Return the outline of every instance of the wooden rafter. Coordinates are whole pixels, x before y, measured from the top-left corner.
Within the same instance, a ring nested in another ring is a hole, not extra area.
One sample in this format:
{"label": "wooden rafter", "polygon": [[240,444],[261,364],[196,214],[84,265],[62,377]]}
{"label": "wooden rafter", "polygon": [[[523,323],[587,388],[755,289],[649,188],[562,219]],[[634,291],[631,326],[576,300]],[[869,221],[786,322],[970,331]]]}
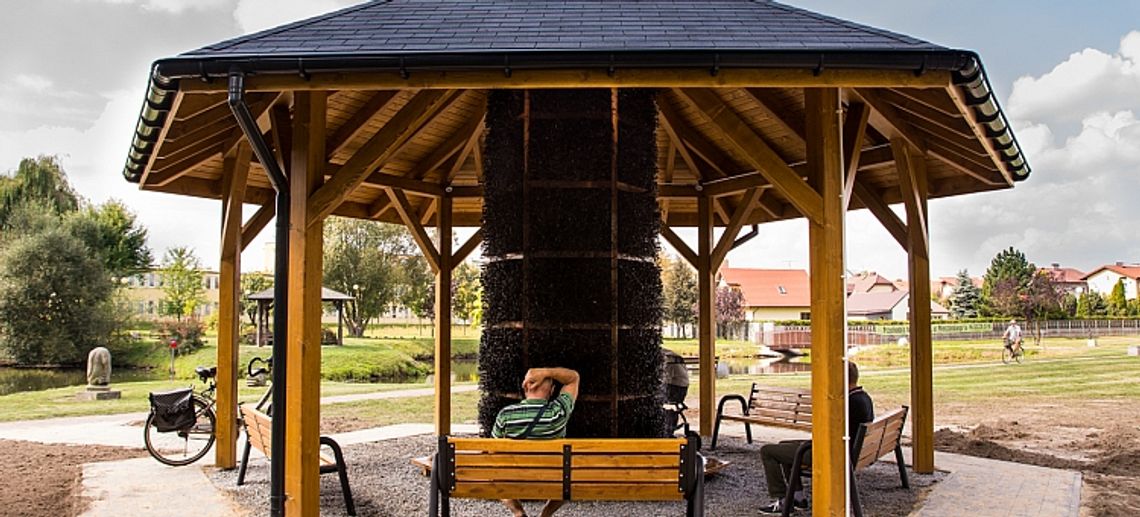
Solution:
{"label": "wooden rafter", "polygon": [[806,153],[806,131],[803,121],[780,111],[775,107],[776,102],[772,97],[770,90],[755,88],[742,89],[744,94],[766,117],[774,122],[794,139],[799,146],[803,146]]}
{"label": "wooden rafter", "polygon": [[690,153],[701,159],[711,167],[700,170],[694,170],[694,174],[699,174],[702,180],[709,180],[718,179],[736,173],[739,167],[730,159],[726,158],[723,152],[697,131],[686,123],[681,115],[670,103],[663,100],[659,103],[658,108],[664,128],[681,152]]}
{"label": "wooden rafter", "polygon": [[417,214],[411,205],[406,195],[401,189],[387,188],[387,192],[392,201],[392,205],[405,225],[412,234],[413,239],[418,245],[433,271],[439,271],[441,263],[439,254],[430,237],[418,219],[416,218]]}
{"label": "wooden rafter", "polygon": [[848,208],[851,200],[863,149],[866,138],[866,131],[870,114],[870,110],[867,105],[862,103],[852,102],[847,106],[843,130],[844,183],[844,211]]}
{"label": "wooden rafter", "polygon": [[758,200],[764,191],[756,187],[746,190],[742,202],[738,204],[717,244],[712,251],[711,260],[711,270],[718,270],[734,243],[738,233],[754,209]]}
{"label": "wooden rafter", "polygon": [[289,110],[288,106],[282,104],[278,104],[269,109],[270,131],[270,139],[273,145],[274,152],[282,170],[286,171],[291,170],[292,140],[292,130]]}
{"label": "wooden rafter", "polygon": [[158,187],[166,186],[189,173],[199,166],[221,155],[222,146],[226,135],[222,134],[211,140],[198,143],[194,148],[184,150],[182,154],[171,157],[155,168],[147,177],[147,186]]}
{"label": "wooden rafter", "polygon": [[437,146],[425,157],[417,162],[406,175],[410,179],[422,180],[431,173],[438,170],[448,164],[448,160],[464,149],[474,134],[478,133],[482,127],[483,115],[473,117],[464,123],[460,128],[441,144]]}
{"label": "wooden rafter", "polygon": [[427,202],[423,203],[417,211],[420,223],[426,226],[430,224],[438,209],[439,201],[442,197],[433,197],[428,199]]}
{"label": "wooden rafter", "polygon": [[[667,140],[666,147],[666,163],[663,172],[662,183],[667,184],[671,184],[673,180],[675,166],[676,162],[677,152],[671,140]],[[668,220],[668,214],[670,207],[670,199],[661,197],[660,206],[661,215],[663,220]]]}
{"label": "wooden rafter", "polygon": [[452,256],[451,264],[458,264],[462,262],[482,243],[483,237],[483,229],[479,228],[471,237],[456,250]]}
{"label": "wooden rafter", "polygon": [[660,233],[678,253],[682,257],[694,267],[698,266],[698,259],[697,255],[668,225],[663,223],[660,228]]}
{"label": "wooden rafter", "polygon": [[364,130],[370,122],[384,110],[397,96],[398,91],[390,90],[374,92],[356,112],[331,136],[326,144],[327,154],[330,158],[338,153]]}
{"label": "wooden rafter", "polygon": [[905,249],[907,248],[907,230],[906,226],[899,217],[879,195],[864,181],[857,179],[853,186],[853,195],[874,215],[893,238]]}
{"label": "wooden rafter", "polygon": [[355,152],[338,172],[312,195],[309,201],[313,206],[309,213],[311,218],[307,224],[314,223],[333,211],[354,190],[385,162],[424,125],[430,122],[457,92],[449,90],[430,90],[418,93],[394,115],[392,119]]}
{"label": "wooden rafter", "polygon": [[962,114],[959,111],[952,98],[946,95],[939,89],[911,89],[895,88],[889,90],[894,94],[926,105],[943,113],[953,117],[962,118]]}
{"label": "wooden rafter", "polygon": [[893,105],[878,95],[876,91],[865,89],[855,89],[854,92],[865,102],[873,108],[871,115],[870,122],[873,127],[889,139],[901,138],[924,154],[927,150],[927,143],[923,135],[919,133]]}
{"label": "wooden rafter", "polygon": [[467,160],[478,146],[485,127],[481,125],[472,133],[467,142],[457,155],[454,161],[441,184],[450,186]]}
{"label": "wooden rafter", "polygon": [[797,174],[729,107],[713,91],[697,89],[682,89],[677,91],[680,97],[688,102],[710,122],[712,127],[774,185],[781,195],[787,199],[807,218],[818,223],[821,217],[822,201],[821,196]]}
{"label": "wooden rafter", "polygon": [[[925,164],[920,158],[916,159],[915,154],[905,141],[900,139],[892,139],[891,143],[899,176],[900,189],[908,214],[910,224],[920,224],[918,229],[910,229],[912,234],[917,231],[924,237],[912,243],[908,250],[911,254],[916,253],[921,256],[928,257],[929,244],[927,215],[925,209],[926,192],[922,191],[926,186]],[[914,244],[918,245],[922,249],[913,249]]]}
{"label": "wooden rafter", "polygon": [[975,136],[982,145],[1000,171],[1008,186],[1013,186],[1013,178],[1008,166],[1001,154],[995,147],[983,127],[974,110],[970,107],[965,95],[959,87],[954,85],[949,85],[945,88],[958,109],[959,113],[963,115],[969,127]]}
{"label": "wooden rafter", "polygon": [[275,202],[271,202],[261,205],[251,218],[243,224],[241,233],[242,237],[241,242],[243,251],[256,237],[275,216]]}

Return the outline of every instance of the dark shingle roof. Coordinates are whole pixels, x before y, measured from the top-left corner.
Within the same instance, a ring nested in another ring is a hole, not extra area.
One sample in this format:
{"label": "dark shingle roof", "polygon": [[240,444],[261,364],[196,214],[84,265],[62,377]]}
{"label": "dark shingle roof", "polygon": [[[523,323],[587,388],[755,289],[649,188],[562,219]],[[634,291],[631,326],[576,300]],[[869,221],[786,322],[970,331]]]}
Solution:
{"label": "dark shingle roof", "polygon": [[183,57],[218,57],[243,55],[396,54],[435,52],[542,51],[746,50],[750,51],[843,50],[940,51],[946,48],[917,39],[765,0],[377,0],[183,53]]}

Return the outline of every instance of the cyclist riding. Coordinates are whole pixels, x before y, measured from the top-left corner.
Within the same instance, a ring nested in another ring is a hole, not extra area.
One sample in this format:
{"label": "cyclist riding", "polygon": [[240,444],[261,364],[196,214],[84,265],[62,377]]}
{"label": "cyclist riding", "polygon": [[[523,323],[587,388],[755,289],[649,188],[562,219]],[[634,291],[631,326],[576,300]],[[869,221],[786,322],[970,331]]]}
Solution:
{"label": "cyclist riding", "polygon": [[1011,319],[1010,324],[1003,333],[1004,347],[1010,351],[1011,355],[1016,355],[1021,353],[1023,349],[1022,329],[1018,324],[1016,319]]}

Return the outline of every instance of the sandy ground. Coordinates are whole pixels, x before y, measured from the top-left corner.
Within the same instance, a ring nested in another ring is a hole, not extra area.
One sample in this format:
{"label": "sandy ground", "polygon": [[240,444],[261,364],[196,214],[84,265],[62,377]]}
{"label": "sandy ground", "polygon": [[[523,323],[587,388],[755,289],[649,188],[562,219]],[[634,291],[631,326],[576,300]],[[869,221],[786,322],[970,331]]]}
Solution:
{"label": "sandy ground", "polygon": [[75,516],[82,512],[87,503],[80,498],[78,493],[82,464],[138,457],[146,454],[145,450],[99,446],[49,445],[23,441],[0,440],[0,472],[5,473],[0,478],[0,516]]}
{"label": "sandy ground", "polygon": [[980,405],[976,403],[938,406],[936,417],[940,426],[952,426],[936,432],[935,441],[938,450],[1042,466],[1078,470],[1083,472],[1082,517],[1130,517],[1140,515],[1140,404],[1109,400],[1066,400],[1032,404],[1019,403]]}

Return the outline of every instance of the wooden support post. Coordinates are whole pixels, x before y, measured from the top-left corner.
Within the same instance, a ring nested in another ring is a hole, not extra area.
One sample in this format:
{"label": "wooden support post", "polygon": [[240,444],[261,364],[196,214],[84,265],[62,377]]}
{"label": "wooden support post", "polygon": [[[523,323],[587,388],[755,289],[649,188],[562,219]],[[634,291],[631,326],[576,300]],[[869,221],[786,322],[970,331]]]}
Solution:
{"label": "wooden support post", "polygon": [[242,242],[242,202],[244,198],[251,157],[251,148],[248,143],[241,143],[234,156],[225,158],[223,166],[221,257],[219,272],[219,296],[218,331],[216,409],[217,413],[215,455],[215,465],[225,470],[236,467],[236,451],[238,435],[237,415],[238,369],[241,312],[240,307],[240,254],[244,246]]}
{"label": "wooden support post", "polygon": [[934,426],[932,384],[933,380],[932,363],[931,296],[929,265],[927,206],[928,187],[924,160],[904,142],[892,139],[892,147],[895,153],[907,218],[908,279],[910,288],[909,303],[909,330],[911,361],[912,466],[916,473],[932,473],[934,468],[934,451],[933,446]]}
{"label": "wooden support post", "polygon": [[812,408],[812,428],[813,516],[845,516],[848,471],[846,465],[847,443],[844,439],[846,432],[845,340],[846,336],[844,248],[844,182],[839,91],[833,88],[806,88],[805,92],[808,178],[823,200],[819,221],[809,220],[811,304]]}
{"label": "wooden support post", "polygon": [[454,264],[452,254],[452,199],[446,196],[439,198],[439,213],[437,231],[437,247],[439,266],[436,271],[435,284],[435,339],[434,368],[435,412],[434,421],[436,434],[440,436],[451,434],[451,384],[450,380],[451,364],[451,283]]}
{"label": "wooden support post", "polygon": [[286,428],[286,443],[273,448],[285,458],[285,511],[289,517],[315,517],[319,515],[320,484],[319,477],[319,450],[320,392],[322,252],[323,224],[304,224],[313,220],[311,198],[323,182],[326,103],[326,92],[295,92],[292,128],[292,156],[289,177],[291,222],[289,238],[287,367]]}
{"label": "wooden support post", "polygon": [[700,415],[699,420],[700,434],[707,437],[711,436],[713,428],[716,396],[715,391],[716,374],[715,369],[715,272],[712,267],[714,213],[712,209],[712,198],[703,195],[698,198],[698,245],[696,266],[698,275],[698,308],[699,372],[700,383],[699,396]]}

